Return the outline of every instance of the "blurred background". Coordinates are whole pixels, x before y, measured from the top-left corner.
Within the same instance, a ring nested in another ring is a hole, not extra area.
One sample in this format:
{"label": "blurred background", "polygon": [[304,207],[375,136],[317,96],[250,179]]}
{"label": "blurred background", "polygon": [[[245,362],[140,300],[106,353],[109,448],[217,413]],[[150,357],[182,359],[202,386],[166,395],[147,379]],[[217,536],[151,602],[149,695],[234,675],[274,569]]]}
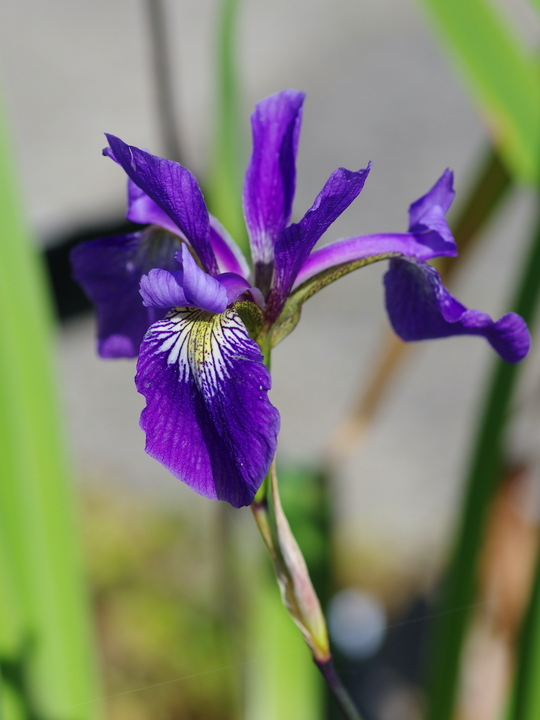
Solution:
{"label": "blurred background", "polygon": [[[27,225],[47,264],[60,307],[56,335],[58,376],[71,471],[76,484],[102,671],[105,717],[113,719],[294,718],[328,716],[323,695],[298,635],[277,607],[273,588],[266,596],[250,586],[265,573],[266,559],[254,549],[259,541],[247,509],[231,512],[192,493],[144,453],[144,438],[137,421],[144,402],[133,387],[134,361],[100,361],[95,352],[93,315],[69,286],[65,248],[77,240],[107,234],[122,225],[125,208],[125,175],[101,154],[105,131],[161,156],[168,153],[158,111],[150,0],[3,1],[0,7],[0,75],[9,130]],[[323,588],[338,659],[369,720],[415,720],[422,716],[421,678],[425,628],[454,529],[464,476],[491,358],[489,345],[472,337],[438,341],[412,347],[389,383],[368,426],[346,425],[389,344],[381,281],[386,267],[376,264],[333,284],[306,304],[299,327],[274,351],[272,400],[282,415],[279,452],[291,522]],[[456,207],[466,198],[490,145],[487,128],[421,3],[413,0],[242,0],[235,47],[239,76],[241,165],[246,166],[250,151],[249,116],[256,101],[287,86],[307,92],[299,154],[294,219],[300,218],[336,166],[358,169],[371,160],[374,167],[361,195],[321,242],[364,233],[406,230],[408,205],[428,190],[447,166],[455,171]],[[216,0],[164,0],[166,41],[181,161],[203,181],[211,166],[216,125],[217,43],[220,3]],[[505,199],[504,212],[492,217],[453,279],[452,290],[463,303],[498,317],[508,310],[512,286],[533,229],[537,199],[530,187],[519,187]],[[508,457],[517,465],[526,456],[529,470],[518,495],[532,525],[537,517],[538,354],[532,352],[516,403],[524,410],[511,435]],[[540,17],[528,0],[500,0],[496,4],[529,49],[540,42]],[[294,710],[294,686],[305,687],[311,701]],[[280,684],[284,666],[297,678],[292,690]]]}

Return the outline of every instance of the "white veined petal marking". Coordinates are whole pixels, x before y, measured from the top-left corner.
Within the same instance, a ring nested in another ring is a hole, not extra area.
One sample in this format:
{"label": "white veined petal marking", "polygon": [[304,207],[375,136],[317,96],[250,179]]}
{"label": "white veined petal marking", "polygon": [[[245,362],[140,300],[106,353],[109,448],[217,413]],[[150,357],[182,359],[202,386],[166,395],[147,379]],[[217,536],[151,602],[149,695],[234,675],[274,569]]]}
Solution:
{"label": "white veined petal marking", "polygon": [[241,357],[253,359],[253,344],[245,327],[237,313],[229,308],[219,315],[208,311],[189,308],[177,308],[168,313],[164,319],[151,327],[148,334],[156,354],[165,354],[167,365],[176,365],[179,373],[178,380],[185,383],[190,376],[194,379],[201,393],[206,397],[211,397],[218,393],[223,382],[231,376],[231,363]]}

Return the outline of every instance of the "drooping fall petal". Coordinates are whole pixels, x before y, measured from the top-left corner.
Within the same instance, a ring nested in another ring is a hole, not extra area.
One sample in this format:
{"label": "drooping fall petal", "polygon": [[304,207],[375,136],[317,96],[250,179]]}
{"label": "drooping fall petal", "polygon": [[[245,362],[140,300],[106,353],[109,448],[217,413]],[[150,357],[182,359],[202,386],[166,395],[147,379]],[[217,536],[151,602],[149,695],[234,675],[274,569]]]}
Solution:
{"label": "drooping fall petal", "polygon": [[151,229],[139,233],[98,239],[80,244],[71,252],[72,274],[96,308],[98,328],[98,352],[103,358],[136,357],[143,337],[150,325],[163,316],[165,311],[143,305],[139,291],[139,283],[142,276],[152,268],[160,268],[164,270],[175,270],[179,267],[174,257],[181,245],[180,240],[166,232],[158,229]]}
{"label": "drooping fall petal", "polygon": [[516,313],[508,313],[495,322],[487,314],[477,310],[468,309],[454,298],[443,285],[438,272],[428,264],[411,260],[394,259],[390,263],[390,270],[385,274],[386,306],[391,323],[396,333],[405,341],[412,341],[446,337],[456,335],[477,335],[485,337],[502,358],[508,362],[513,363],[520,361],[528,352],[530,345],[530,337],[524,320]]}
{"label": "drooping fall petal", "polygon": [[279,415],[266,396],[272,382],[258,347],[250,337],[238,314],[231,308],[220,314],[187,308],[171,311],[164,319],[151,327],[142,344],[137,368],[136,385],[148,403],[141,416],[141,426],[146,433],[146,450],[181,480],[206,497],[225,500],[235,507],[250,504],[268,470],[275,452],[279,427]]}

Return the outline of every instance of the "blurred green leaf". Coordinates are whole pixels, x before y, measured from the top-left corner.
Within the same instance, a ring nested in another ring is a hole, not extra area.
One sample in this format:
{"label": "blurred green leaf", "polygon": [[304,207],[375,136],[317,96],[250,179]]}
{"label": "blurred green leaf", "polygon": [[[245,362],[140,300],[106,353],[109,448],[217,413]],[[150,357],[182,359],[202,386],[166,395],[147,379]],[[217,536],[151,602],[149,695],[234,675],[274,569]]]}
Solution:
{"label": "blurred green leaf", "polygon": [[[21,625],[24,644],[17,657],[8,654],[2,658],[2,673],[27,677],[29,697],[25,698],[27,716],[41,720],[87,720],[95,717],[100,704],[79,705],[100,695],[91,650],[88,610],[84,594],[71,488],[69,484],[61,435],[52,347],[53,332],[48,293],[35,250],[31,247],[18,202],[5,132],[0,118],[0,245],[2,257],[0,268],[0,434],[2,440],[0,454],[0,519],[4,574],[9,571],[12,597],[10,615],[0,617],[0,636],[7,640],[7,626],[16,622]],[[14,603],[21,619],[13,617]]]}
{"label": "blurred green leaf", "polygon": [[516,675],[507,720],[537,720],[540,716],[540,685],[538,681],[540,674],[540,557],[539,555],[528,609],[524,618],[518,650]]}
{"label": "blurred green leaf", "polygon": [[296,627],[283,606],[273,575],[261,571],[252,584],[254,591],[248,631],[249,644],[246,692],[246,719],[251,720],[318,720],[323,718],[323,684],[309,651]]}
{"label": "blurred green leaf", "polygon": [[[463,506],[445,583],[443,596],[437,612],[435,642],[430,663],[431,681],[429,689],[428,720],[450,720],[454,715],[454,708],[459,679],[459,666],[470,614],[476,590],[478,560],[484,536],[489,509],[500,481],[510,406],[522,365],[510,365],[497,358],[491,377],[478,426],[465,484]],[[517,282],[515,297],[510,306],[532,327],[537,313],[540,294],[540,218]]]}
{"label": "blurred green leaf", "polygon": [[479,107],[495,144],[517,180],[530,183],[535,182],[538,176],[538,158],[540,154],[540,80],[537,60],[532,52],[528,52],[507,21],[486,0],[421,0],[430,13],[457,61]]}
{"label": "blurred green leaf", "polygon": [[248,259],[249,249],[241,202],[242,186],[242,159],[240,135],[241,131],[238,108],[239,104],[238,71],[235,53],[240,0],[222,0],[218,29],[219,33],[217,48],[217,93],[216,132],[209,178],[206,188],[208,203],[211,211],[231,234]]}

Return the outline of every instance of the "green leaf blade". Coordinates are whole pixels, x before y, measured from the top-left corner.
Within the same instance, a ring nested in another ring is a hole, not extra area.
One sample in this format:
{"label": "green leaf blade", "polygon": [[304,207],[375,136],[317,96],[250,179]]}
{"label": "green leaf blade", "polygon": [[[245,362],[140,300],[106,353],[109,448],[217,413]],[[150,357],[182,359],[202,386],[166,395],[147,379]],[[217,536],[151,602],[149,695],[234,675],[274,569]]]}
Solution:
{"label": "green leaf blade", "polygon": [[443,36],[471,89],[494,141],[516,179],[526,183],[535,183],[538,178],[538,158],[540,154],[540,77],[535,56],[524,48],[518,37],[513,34],[507,22],[485,0],[422,0]]}
{"label": "green leaf blade", "polygon": [[[5,568],[9,568],[11,591],[18,607],[18,635],[23,644],[20,657],[6,657],[3,663],[20,662],[20,670],[28,680],[24,700],[28,717],[38,717],[42,720],[89,720],[99,714],[100,704],[80,705],[100,695],[91,643],[87,602],[84,591],[72,496],[66,464],[58,403],[52,345],[53,331],[48,293],[36,253],[31,246],[19,206],[5,132],[0,120],[0,245],[2,256],[0,267],[0,402],[0,520]],[[8,617],[0,617],[0,624],[14,623],[12,602]],[[7,639],[5,626],[0,635]]]}

